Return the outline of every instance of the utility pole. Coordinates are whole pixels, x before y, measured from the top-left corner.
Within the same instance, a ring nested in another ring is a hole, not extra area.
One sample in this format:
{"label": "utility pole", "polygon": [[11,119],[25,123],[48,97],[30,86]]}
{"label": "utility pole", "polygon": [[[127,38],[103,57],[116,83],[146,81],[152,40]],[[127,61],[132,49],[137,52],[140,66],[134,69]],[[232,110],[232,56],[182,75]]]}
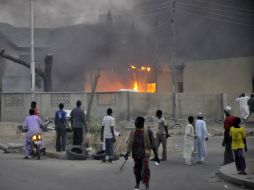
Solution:
{"label": "utility pole", "polygon": [[90,84],[92,84],[92,88],[91,95],[89,100],[87,109],[86,118],[87,124],[89,124],[90,120],[90,114],[92,107],[93,99],[96,92],[96,89],[100,75],[100,68],[98,68],[97,71],[96,76],[95,74],[94,79],[92,83]]}
{"label": "utility pole", "polygon": [[1,120],[1,115],[2,111],[1,107],[2,103],[2,86],[3,72],[3,60],[0,56],[0,122]]}
{"label": "utility pole", "polygon": [[171,38],[172,40],[171,45],[172,43],[171,50],[170,65],[172,77],[172,106],[173,118],[175,122],[177,122],[176,109],[176,92],[175,75],[175,44],[176,46],[175,39],[175,5],[175,0],[170,0],[171,2],[170,14],[171,34]]}
{"label": "utility pole", "polygon": [[32,97],[32,101],[35,101],[35,67],[34,50],[34,0],[30,0],[30,31],[31,37],[30,52],[30,56],[31,72],[31,87]]}

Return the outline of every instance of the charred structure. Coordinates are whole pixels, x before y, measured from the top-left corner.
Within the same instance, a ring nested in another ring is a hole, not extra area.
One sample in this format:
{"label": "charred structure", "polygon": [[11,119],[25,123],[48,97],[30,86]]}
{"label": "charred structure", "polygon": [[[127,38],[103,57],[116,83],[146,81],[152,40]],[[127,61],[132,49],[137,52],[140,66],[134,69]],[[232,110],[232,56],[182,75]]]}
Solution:
{"label": "charred structure", "polygon": [[[172,74],[175,74],[176,84],[176,92],[184,92],[184,76],[186,65],[196,61],[222,59],[238,57],[250,57],[254,55],[254,10],[254,3],[249,0],[244,1],[226,0],[222,2],[217,0],[209,1],[185,0],[173,1],[160,0],[154,1],[148,0],[135,1],[131,9],[118,12],[113,9],[97,15],[97,20],[86,24],[68,21],[62,25],[50,28],[39,28],[35,29],[36,61],[39,67],[44,68],[42,59],[47,54],[52,54],[54,58],[54,64],[52,72],[52,91],[91,91],[93,75],[96,70],[100,69],[100,77],[98,82],[97,91],[117,91],[122,89],[135,90],[141,92],[163,92],[167,93],[172,91]],[[29,30],[25,27],[17,27],[1,23],[0,28],[0,48],[4,48],[13,56],[25,60],[29,57]],[[19,69],[12,69],[18,65],[6,63],[4,67],[5,77],[4,81],[5,85],[20,90],[12,81],[14,76],[19,74]],[[172,19],[170,15],[174,12],[175,36],[175,42],[172,46]],[[29,71],[22,71],[22,76],[24,81],[29,81]],[[171,63],[171,53],[174,47],[175,55],[174,63]],[[30,90],[29,84],[20,89],[26,92]],[[252,83],[254,76],[253,70],[253,77],[246,82]],[[58,14],[55,18],[61,20]],[[192,72],[189,76],[196,74]],[[3,90],[9,92],[8,88]],[[52,0],[52,4],[57,3]]]}

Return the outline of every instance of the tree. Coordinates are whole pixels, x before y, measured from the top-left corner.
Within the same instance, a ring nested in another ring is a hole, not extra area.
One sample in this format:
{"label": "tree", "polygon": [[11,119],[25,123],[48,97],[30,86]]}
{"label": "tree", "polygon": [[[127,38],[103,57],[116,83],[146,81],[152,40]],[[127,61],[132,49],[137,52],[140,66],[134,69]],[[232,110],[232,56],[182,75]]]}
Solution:
{"label": "tree", "polygon": [[[53,55],[48,54],[48,55],[45,56],[44,63],[45,63],[45,67],[44,71],[39,68],[35,68],[35,72],[43,79],[44,83],[44,90],[45,92],[49,92],[52,91],[52,71],[53,59]],[[4,49],[3,48],[0,52],[0,57],[2,57],[6,59],[14,62],[24,66],[30,69],[30,64],[25,61],[18,58],[16,58],[8,54],[6,54]]]}

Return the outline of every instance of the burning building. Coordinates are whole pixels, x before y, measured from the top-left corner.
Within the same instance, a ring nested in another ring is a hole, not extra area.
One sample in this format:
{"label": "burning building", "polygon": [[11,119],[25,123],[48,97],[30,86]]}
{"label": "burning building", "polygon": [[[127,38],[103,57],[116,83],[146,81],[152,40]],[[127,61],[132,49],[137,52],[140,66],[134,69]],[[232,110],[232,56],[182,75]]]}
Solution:
{"label": "burning building", "polygon": [[[114,21],[115,15],[109,11],[101,15],[99,21],[88,24],[71,25],[53,28],[35,29],[35,61],[38,67],[43,67],[41,59],[48,53],[54,55],[53,72],[53,91],[81,91],[90,92],[96,70],[100,69],[100,75],[97,86],[97,92],[107,92],[124,90],[151,93],[172,93],[174,78],[175,92],[195,92],[199,84],[191,81],[198,81],[197,73],[203,68],[204,76],[211,76],[209,72],[213,69],[216,61],[209,60],[225,60],[237,57],[250,57],[254,55],[253,30],[253,20],[245,13],[240,13],[247,17],[244,19],[239,17],[240,12],[232,8],[238,4],[243,10],[247,10],[247,6],[235,0],[228,4],[222,19],[218,20],[217,11],[223,7],[215,0],[202,2],[194,0],[192,6],[188,1],[182,0],[175,3],[175,44],[172,40],[172,29],[170,17],[171,5],[167,0],[154,1],[150,0],[140,0],[134,10],[124,14],[116,14],[117,22]],[[6,24],[0,24],[0,45],[9,53],[21,59],[29,58],[29,29],[24,27],[17,27]],[[8,61],[1,59],[1,63],[4,63],[4,77],[3,92],[10,92],[20,91],[25,92],[30,92],[29,70],[13,64]],[[248,74],[248,78],[242,82],[249,84],[243,90],[247,91],[254,78],[252,73]],[[219,88],[213,88],[217,91],[223,90],[229,92],[233,89],[223,85]],[[219,68],[226,69],[221,63],[215,65]],[[173,64],[171,61],[173,49],[175,54]],[[240,66],[247,59],[242,59],[236,68]],[[203,64],[201,60],[207,60],[211,64]],[[215,86],[222,83],[215,81],[211,86]],[[227,16],[232,17],[232,22],[224,22],[229,21]],[[211,92],[212,88],[206,88],[207,92]],[[250,6],[254,7],[252,2],[248,0]],[[230,68],[230,60],[226,65]],[[222,75],[220,80],[225,80]],[[231,1],[225,0],[225,4]],[[38,87],[37,91],[43,89]]]}

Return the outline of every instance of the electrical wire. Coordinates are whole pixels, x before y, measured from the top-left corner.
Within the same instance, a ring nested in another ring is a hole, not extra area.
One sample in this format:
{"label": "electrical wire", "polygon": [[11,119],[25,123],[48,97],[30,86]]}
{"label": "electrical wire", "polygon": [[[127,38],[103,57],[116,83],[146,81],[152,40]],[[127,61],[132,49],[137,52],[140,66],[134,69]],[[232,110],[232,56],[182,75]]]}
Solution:
{"label": "electrical wire", "polygon": [[205,15],[214,16],[218,21],[218,18],[229,21],[229,22],[233,22],[242,24],[247,25],[253,25],[254,21],[254,20],[249,20],[249,23],[248,21],[244,19],[244,20],[241,18],[237,18],[222,14],[219,14],[215,12],[204,12],[203,10],[199,10],[189,6],[177,5],[178,8],[182,8],[186,10],[187,9],[189,11],[199,12],[200,14]]}
{"label": "electrical wire", "polygon": [[[217,11],[219,9],[213,9],[215,8],[209,9],[208,7],[204,7],[197,5],[188,4],[182,3],[178,3],[177,6],[187,7],[197,9],[199,8],[203,10],[201,11],[207,11],[209,13],[220,16],[226,17],[232,19],[240,20],[244,18],[243,17],[235,16],[234,15],[222,14]],[[249,17],[245,17],[244,19],[246,19],[241,21],[246,21],[248,20],[254,22],[254,19],[253,19]]]}
{"label": "electrical wire", "polygon": [[183,13],[188,14],[199,16],[204,16],[206,18],[213,20],[221,21],[221,22],[233,24],[245,26],[252,27],[254,28],[254,25],[249,24],[235,21],[219,18],[213,16],[206,14],[208,15],[205,15],[197,11],[191,10],[188,8],[183,8],[177,7],[177,11],[179,11]]}
{"label": "electrical wire", "polygon": [[[204,7],[199,5],[188,5],[188,3],[184,3],[183,1],[177,1],[176,5],[177,9],[183,9],[184,12],[185,10],[185,14],[187,10],[191,15],[192,13],[196,15],[204,16],[207,18],[223,22],[240,25],[246,26],[253,27],[253,23],[249,23],[253,21],[251,18],[247,18],[248,20],[242,18],[231,16],[233,15],[224,14],[216,12],[217,11],[221,9],[214,9],[214,8],[210,10],[209,9],[208,7]],[[158,7],[157,6],[157,11],[152,12],[141,15],[137,15],[143,17],[150,15],[161,14],[166,14],[170,13],[171,9],[170,10],[171,6],[163,6],[158,9]],[[158,11],[161,10],[162,10],[162,8],[169,8],[169,10]],[[209,10],[209,12],[204,12],[204,8],[205,10]],[[199,8],[202,10],[197,10]],[[240,10],[244,10],[246,9],[242,9]],[[159,26],[155,26],[155,28],[157,27]],[[229,7],[233,8],[230,6],[229,6]]]}
{"label": "electrical wire", "polygon": [[[227,8],[237,10],[237,11],[248,12],[254,14],[254,10],[243,8],[236,7],[224,4],[225,3],[221,3],[211,2],[211,0],[202,0],[202,3],[201,1],[193,0],[195,1],[198,3],[208,4],[212,4],[218,6]],[[179,0],[178,2],[180,2]]]}
{"label": "electrical wire", "polygon": [[[198,2],[194,4],[189,2],[183,1],[178,1],[174,4],[179,5],[179,4],[183,5],[197,7],[211,11],[218,12],[223,12],[226,17],[230,15],[227,14],[231,13],[241,15],[248,19],[252,20],[251,19],[250,17],[253,17],[254,19],[254,11],[252,11],[248,9],[244,9],[228,6],[222,5],[225,7],[230,7],[231,9],[232,10],[228,10],[224,8],[220,7],[216,6],[218,7],[211,7],[211,4],[215,4],[212,2],[210,2],[210,4],[207,2]],[[172,3],[167,2],[167,3],[161,5],[143,14],[142,13],[137,16],[146,16],[152,14],[152,15],[157,13],[157,14],[161,13],[162,9],[170,9]],[[245,11],[247,10],[249,12],[241,12],[241,11]],[[235,8],[233,11],[232,8]],[[219,3],[214,3],[217,4],[218,4]],[[239,11],[240,10],[240,13]]]}

